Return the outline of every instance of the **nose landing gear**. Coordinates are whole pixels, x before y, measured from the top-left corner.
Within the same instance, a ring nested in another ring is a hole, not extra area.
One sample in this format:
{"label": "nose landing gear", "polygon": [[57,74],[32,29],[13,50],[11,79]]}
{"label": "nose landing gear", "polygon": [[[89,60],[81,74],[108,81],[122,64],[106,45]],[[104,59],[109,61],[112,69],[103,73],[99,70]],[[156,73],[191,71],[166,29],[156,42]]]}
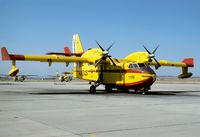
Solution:
{"label": "nose landing gear", "polygon": [[142,87],[144,88],[140,88],[140,92],[141,91],[143,95],[147,95],[149,93],[150,87]]}
{"label": "nose landing gear", "polygon": [[150,94],[149,93],[150,87],[141,87],[136,89],[135,88],[135,92],[139,92],[143,94],[144,95]]}

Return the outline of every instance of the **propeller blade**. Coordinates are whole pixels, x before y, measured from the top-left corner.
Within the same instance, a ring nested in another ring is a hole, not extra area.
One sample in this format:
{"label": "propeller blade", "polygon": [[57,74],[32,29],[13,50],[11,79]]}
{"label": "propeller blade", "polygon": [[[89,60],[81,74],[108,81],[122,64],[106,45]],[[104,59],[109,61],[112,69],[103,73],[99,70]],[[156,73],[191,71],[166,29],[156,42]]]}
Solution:
{"label": "propeller blade", "polygon": [[110,59],[114,66],[116,66],[116,65],[110,56],[107,57]]}
{"label": "propeller blade", "polygon": [[96,41],[97,45],[101,48],[102,51],[106,51],[102,48],[104,47],[100,47],[102,46]]}
{"label": "propeller blade", "polygon": [[154,59],[157,64],[156,67],[155,65],[156,70],[161,66],[159,62],[154,58]]}
{"label": "propeller blade", "polygon": [[149,53],[149,62],[153,61],[152,60],[151,58],[153,58],[155,61],[157,65],[155,65],[155,68],[158,69],[161,65],[160,64],[155,57],[154,53],[156,52],[159,46],[159,45],[156,47],[152,53],[143,45],[144,49]]}
{"label": "propeller blade", "polygon": [[104,59],[102,58],[100,59],[96,62],[95,67],[100,64],[100,62]]}
{"label": "propeller blade", "polygon": [[111,62],[112,62],[114,66],[116,66],[115,62],[114,62],[109,54],[109,51],[114,44],[114,41],[105,51],[104,49],[96,40],[97,45],[101,48],[102,52],[103,50],[102,57],[96,62],[95,67],[100,64],[102,60],[107,60],[105,59],[109,58]]}
{"label": "propeller blade", "polygon": [[119,63],[120,63],[119,60],[118,61],[115,57],[114,60],[118,62]]}
{"label": "propeller blade", "polygon": [[105,50],[109,51],[110,49],[114,44],[114,42]]}
{"label": "propeller blade", "polygon": [[143,45],[144,49],[150,54],[152,53]]}
{"label": "propeller blade", "polygon": [[155,50],[151,53],[154,54],[156,52],[159,47],[159,44],[156,48],[157,49],[153,49]]}

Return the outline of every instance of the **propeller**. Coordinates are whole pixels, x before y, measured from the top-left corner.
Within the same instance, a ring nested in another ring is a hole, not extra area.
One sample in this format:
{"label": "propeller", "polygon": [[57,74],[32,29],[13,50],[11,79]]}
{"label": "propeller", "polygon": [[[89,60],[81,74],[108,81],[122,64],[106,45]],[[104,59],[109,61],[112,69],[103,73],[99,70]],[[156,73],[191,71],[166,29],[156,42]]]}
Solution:
{"label": "propeller", "polygon": [[114,42],[105,50],[97,41],[96,42],[99,47],[103,52],[102,53],[102,57],[96,62],[95,67],[101,63],[101,61],[106,60],[108,58],[109,58],[111,62],[112,62],[114,66],[116,66],[115,62],[114,62],[109,54],[109,51],[114,44]]}
{"label": "propeller", "polygon": [[154,67],[157,69],[161,66],[160,64],[155,57],[155,53],[159,47],[159,45],[154,49],[152,53],[143,45],[144,49],[148,52],[149,56],[149,62],[152,62],[152,59],[154,59],[154,61],[158,64]]}

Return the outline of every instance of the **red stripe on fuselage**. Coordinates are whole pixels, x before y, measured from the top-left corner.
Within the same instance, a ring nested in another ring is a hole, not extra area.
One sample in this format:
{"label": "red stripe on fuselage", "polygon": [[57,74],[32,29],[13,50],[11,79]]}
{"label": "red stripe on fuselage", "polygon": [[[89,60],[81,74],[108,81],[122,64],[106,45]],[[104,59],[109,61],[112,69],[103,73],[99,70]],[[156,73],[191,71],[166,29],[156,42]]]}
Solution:
{"label": "red stripe on fuselage", "polygon": [[103,71],[99,70],[85,70],[83,71],[94,72],[105,72],[118,73],[144,73],[144,71],[138,70],[131,70],[129,69],[125,70],[127,69],[124,69],[120,70],[101,70]]}

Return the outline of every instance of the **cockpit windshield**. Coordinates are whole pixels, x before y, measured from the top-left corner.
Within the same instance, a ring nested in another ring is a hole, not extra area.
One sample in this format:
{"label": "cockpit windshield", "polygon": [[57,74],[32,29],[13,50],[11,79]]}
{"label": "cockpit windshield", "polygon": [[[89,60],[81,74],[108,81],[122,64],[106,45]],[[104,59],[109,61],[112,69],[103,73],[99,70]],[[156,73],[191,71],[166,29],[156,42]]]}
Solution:
{"label": "cockpit windshield", "polygon": [[136,70],[141,70],[145,72],[150,72],[148,73],[154,74],[155,72],[151,69],[149,65],[144,63],[130,63],[129,65],[129,69]]}
{"label": "cockpit windshield", "polygon": [[137,63],[133,63],[129,64],[129,69],[135,69],[146,68],[146,65],[144,63],[140,63],[136,64]]}

